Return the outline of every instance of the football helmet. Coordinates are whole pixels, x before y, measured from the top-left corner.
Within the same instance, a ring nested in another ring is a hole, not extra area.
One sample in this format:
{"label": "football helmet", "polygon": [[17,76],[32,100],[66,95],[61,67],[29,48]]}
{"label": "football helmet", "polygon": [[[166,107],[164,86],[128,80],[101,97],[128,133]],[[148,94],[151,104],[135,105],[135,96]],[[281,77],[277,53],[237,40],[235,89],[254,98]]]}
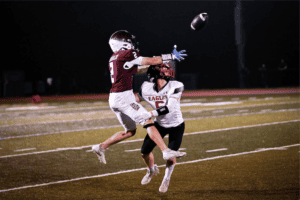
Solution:
{"label": "football helmet", "polygon": [[164,64],[157,65],[153,65],[148,68],[147,73],[148,79],[150,82],[154,82],[158,79],[164,79],[168,81],[169,80],[175,77],[175,72],[171,67],[171,65],[167,63],[162,63]]}
{"label": "football helmet", "polygon": [[124,30],[119,30],[112,34],[109,40],[109,44],[113,52],[116,52],[122,50],[126,50],[133,49],[138,50],[137,44],[138,46],[138,44],[135,39],[135,36],[131,34],[128,31]]}

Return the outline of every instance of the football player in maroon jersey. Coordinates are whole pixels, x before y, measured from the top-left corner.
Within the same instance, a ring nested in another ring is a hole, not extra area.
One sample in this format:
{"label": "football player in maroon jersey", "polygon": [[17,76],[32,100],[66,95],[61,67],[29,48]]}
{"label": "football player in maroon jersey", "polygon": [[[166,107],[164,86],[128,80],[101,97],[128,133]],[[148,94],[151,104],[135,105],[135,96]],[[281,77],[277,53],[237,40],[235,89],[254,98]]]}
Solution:
{"label": "football player in maroon jersey", "polygon": [[179,158],[185,156],[186,152],[173,151],[167,147],[155,126],[150,113],[141,104],[137,103],[132,89],[133,79],[133,75],[136,73],[145,73],[150,65],[156,65],[161,64],[165,61],[177,59],[179,61],[185,59],[181,56],[188,56],[184,54],[185,50],[177,52],[175,45],[173,52],[170,54],[163,54],[158,57],[141,57],[134,36],[125,30],[114,32],[109,40],[109,44],[113,52],[113,54],[109,61],[109,67],[112,85],[109,96],[109,103],[110,107],[115,114],[125,130],[116,133],[105,141],[92,147],[92,151],[96,154],[101,163],[106,164],[105,151],[108,147],[135,135],[136,131],[136,122],[144,126],[147,130],[149,136],[157,145],[163,153],[163,157],[165,160],[169,160],[173,158]]}

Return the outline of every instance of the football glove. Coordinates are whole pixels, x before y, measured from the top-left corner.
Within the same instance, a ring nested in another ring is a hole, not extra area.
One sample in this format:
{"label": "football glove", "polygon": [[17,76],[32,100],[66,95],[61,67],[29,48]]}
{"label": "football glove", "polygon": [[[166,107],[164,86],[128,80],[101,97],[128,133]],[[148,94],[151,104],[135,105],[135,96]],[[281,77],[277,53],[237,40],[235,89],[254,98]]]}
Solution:
{"label": "football glove", "polygon": [[181,56],[187,56],[187,54],[182,54],[187,51],[185,50],[179,51],[179,53],[176,49],[177,47],[175,44],[174,47],[172,54],[174,60],[174,58],[177,59],[179,61],[183,60],[185,59]]}
{"label": "football glove", "polygon": [[161,56],[163,61],[171,60],[175,60],[175,59],[179,61],[183,60],[185,59],[181,56],[187,56],[187,54],[182,54],[186,51],[184,50],[178,52],[176,48],[178,47],[175,44],[174,47],[172,54],[162,54],[162,56]]}

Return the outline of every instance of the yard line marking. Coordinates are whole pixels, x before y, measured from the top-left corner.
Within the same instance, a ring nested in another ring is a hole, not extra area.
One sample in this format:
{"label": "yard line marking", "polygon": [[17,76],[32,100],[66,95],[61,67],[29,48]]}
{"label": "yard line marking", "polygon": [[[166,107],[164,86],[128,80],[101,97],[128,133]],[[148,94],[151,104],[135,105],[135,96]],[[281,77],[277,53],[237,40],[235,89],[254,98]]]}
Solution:
{"label": "yard line marking", "polygon": [[125,150],[125,152],[129,152],[140,151],[142,149],[135,149],[131,150]]}
{"label": "yard line marking", "polygon": [[[38,124],[45,124],[58,123],[58,122],[62,123],[84,121],[89,121],[86,119],[82,119],[76,120],[76,119],[74,120],[66,120],[42,122],[27,123],[17,124],[10,124],[0,125],[0,129],[2,127],[21,126],[23,125]],[[257,107],[264,106],[278,105],[285,104],[289,104],[300,103],[299,101],[294,101],[292,102],[288,102],[274,103],[255,105],[250,105],[238,107],[235,108]],[[298,109],[280,109],[282,110],[272,111],[273,112],[280,112],[291,111],[300,110]],[[206,104],[196,103],[198,106],[198,104],[203,105],[211,105],[210,103]],[[222,108],[225,109],[225,110],[234,108],[236,107],[230,107],[228,108]],[[213,103],[213,105],[217,105],[219,103]],[[206,110],[216,110],[211,108]],[[37,136],[36,134],[32,134],[31,136]],[[19,137],[19,136],[15,136],[11,138]],[[118,125],[118,127],[121,127],[121,125]],[[225,115],[228,116],[233,116],[231,115]],[[83,129],[86,130],[91,130],[89,129]],[[0,138],[1,139],[7,139],[5,138]],[[9,140],[11,137],[8,137]],[[94,109],[96,108],[92,108],[90,109]],[[75,110],[77,109],[73,109],[71,110]],[[198,119],[198,118],[194,118],[194,119]],[[107,128],[105,127],[103,126],[103,128]],[[74,130],[74,132],[76,131],[78,130]],[[54,131],[53,134],[56,133]],[[201,118],[199,118],[199,119],[203,119]],[[23,137],[24,136],[20,136],[21,137]],[[194,105],[189,105],[192,106]],[[62,115],[64,114],[59,114]],[[188,120],[190,119],[185,119]],[[52,133],[48,133],[51,134],[52,134]],[[218,109],[217,107],[216,109]],[[258,111],[257,113],[259,113]],[[253,114],[255,114],[254,112]],[[0,115],[1,117],[1,113]],[[112,118],[114,118],[113,116]],[[213,116],[212,118],[214,118]],[[109,126],[108,128],[110,128]],[[99,129],[101,129],[100,127]]]}
{"label": "yard line marking", "polygon": [[244,112],[248,112],[250,110],[246,109],[243,109],[245,110],[238,110],[239,113]]}
{"label": "yard line marking", "polygon": [[273,100],[275,98],[271,97],[266,97],[265,100]]}
{"label": "yard line marking", "polygon": [[[52,185],[56,184],[65,183],[82,180],[90,179],[95,178],[99,178],[108,176],[121,174],[139,171],[148,169],[145,167],[146,168],[141,168],[128,170],[110,173],[103,174],[91,176],[76,178],[65,180],[58,181],[45,183],[33,185],[18,187],[7,189],[0,190],[0,193],[5,192],[11,191],[24,189],[38,187]],[[213,160],[223,158],[233,157],[243,155],[256,153],[268,151],[272,150],[276,150],[279,148],[286,148],[300,146],[300,144],[294,144],[285,146],[278,147],[268,148],[251,151],[238,153],[226,155],[212,157],[183,162],[176,163],[176,165],[193,163],[206,161],[211,160]],[[165,167],[165,165],[166,164],[158,166],[159,167]]]}
{"label": "yard line marking", "polygon": [[[197,132],[188,133],[184,133],[184,135],[182,136],[201,134],[210,133],[224,131],[239,129],[244,128],[248,128],[264,126],[280,124],[286,123],[290,123],[299,122],[300,120],[300,119],[296,119],[298,120],[283,121],[279,122],[275,122],[269,123],[259,124],[244,126],[227,128],[210,130]],[[3,158],[15,157],[22,156],[37,154],[47,153],[54,152],[69,150],[81,150],[85,148],[91,148],[91,147],[96,144],[92,144],[94,145],[90,145],[78,147],[56,148],[58,149],[48,150],[44,151],[27,153],[12,155],[0,156],[0,159]],[[129,143],[142,141],[145,139],[134,139],[136,140],[131,140],[119,142],[118,144],[127,143]],[[164,137],[167,138],[168,138],[168,136]]]}
{"label": "yard line marking", "polygon": [[25,151],[36,150],[36,148],[25,148],[27,149],[22,149],[14,150],[14,152],[20,152]]}
{"label": "yard line marking", "polygon": [[122,125],[113,125],[111,126],[103,126],[90,128],[82,129],[71,130],[61,131],[46,133],[42,133],[32,134],[16,136],[4,137],[0,138],[0,140],[10,139],[21,138],[27,137],[40,136],[55,134],[65,133],[74,132],[84,131],[93,130],[109,128],[122,127]]}
{"label": "yard line marking", "polygon": [[32,110],[45,109],[49,109],[56,108],[56,106],[21,106],[23,107],[18,106],[18,107],[7,108],[4,110],[8,111],[21,110]]}
{"label": "yard line marking", "polygon": [[224,110],[216,110],[211,113],[224,113]]}
{"label": "yard line marking", "polygon": [[[142,149],[138,148],[140,149],[127,150],[125,150],[125,152],[129,152],[140,151]],[[186,150],[186,148],[181,148],[178,150]],[[167,136],[166,135],[166,137],[167,137]],[[87,150],[87,152],[88,152],[88,151]]]}
{"label": "yard line marking", "polygon": [[270,112],[273,110],[271,109],[264,109],[259,112],[263,113]]}
{"label": "yard line marking", "polygon": [[[252,115],[261,114],[265,114],[261,112],[254,112],[252,113],[247,113],[237,114],[221,115],[214,116],[200,117],[189,118],[185,118],[185,120],[196,120],[200,119],[217,118],[227,117],[236,116]],[[288,109],[276,110],[272,110],[271,112],[267,112],[270,113],[287,112],[299,111],[300,109],[300,108],[296,108],[298,109]]]}
{"label": "yard line marking", "polygon": [[[287,150],[287,148],[285,147],[277,147],[273,148],[273,150]],[[258,150],[263,150],[267,148],[257,148],[259,149],[255,149]]]}
{"label": "yard line marking", "polygon": [[211,106],[224,105],[235,104],[239,104],[243,102],[233,101],[226,101],[228,102],[223,102],[207,103],[186,103],[180,104],[181,107],[196,106]]}
{"label": "yard line marking", "polygon": [[206,133],[217,132],[231,130],[239,129],[243,128],[247,128],[258,127],[262,126],[273,125],[285,123],[295,122],[299,122],[300,120],[300,119],[296,120],[292,120],[288,121],[276,122],[260,124],[251,125],[245,126],[235,127],[219,129],[204,131],[199,132],[185,133],[184,136],[187,135],[203,134]]}
{"label": "yard line marking", "polygon": [[220,149],[208,150],[205,152],[215,152],[229,150],[226,148],[222,148]]}

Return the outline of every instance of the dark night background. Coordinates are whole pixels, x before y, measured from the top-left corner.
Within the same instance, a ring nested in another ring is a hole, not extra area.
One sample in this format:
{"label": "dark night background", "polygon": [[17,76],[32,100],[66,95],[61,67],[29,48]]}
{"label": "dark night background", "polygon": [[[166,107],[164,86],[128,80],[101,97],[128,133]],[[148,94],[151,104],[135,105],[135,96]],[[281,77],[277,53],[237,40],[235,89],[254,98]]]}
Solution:
{"label": "dark night background", "polygon": [[[20,83],[25,82],[32,82],[35,94],[37,80],[41,80],[45,82],[47,77],[53,77],[55,81],[61,79],[59,94],[88,93],[108,93],[111,85],[108,68],[108,61],[112,53],[107,41],[112,33],[118,30],[127,30],[136,36],[138,41],[141,55],[150,57],[164,53],[171,53],[174,43],[178,46],[178,50],[186,49],[188,56],[184,61],[177,63],[177,76],[179,81],[185,81],[180,74],[194,74],[198,76],[194,86],[186,89],[207,89],[240,88],[239,79],[235,33],[234,13],[235,1],[154,1],[138,2],[74,1],[20,2],[0,2],[1,38],[1,73],[11,70],[19,70],[24,71],[24,77]],[[245,66],[248,70],[245,87],[250,88],[299,86],[299,1],[243,1],[243,33]],[[207,12],[210,18],[207,27],[199,32],[191,31],[190,24],[194,17],[201,12]],[[259,69],[264,63],[267,69],[267,86],[262,83]],[[5,77],[1,74],[1,96],[3,96],[3,84],[13,85],[12,80],[5,84]],[[288,66],[287,70],[278,70],[282,58]],[[41,95],[58,93],[47,88]],[[71,86],[74,79],[78,88]]]}

